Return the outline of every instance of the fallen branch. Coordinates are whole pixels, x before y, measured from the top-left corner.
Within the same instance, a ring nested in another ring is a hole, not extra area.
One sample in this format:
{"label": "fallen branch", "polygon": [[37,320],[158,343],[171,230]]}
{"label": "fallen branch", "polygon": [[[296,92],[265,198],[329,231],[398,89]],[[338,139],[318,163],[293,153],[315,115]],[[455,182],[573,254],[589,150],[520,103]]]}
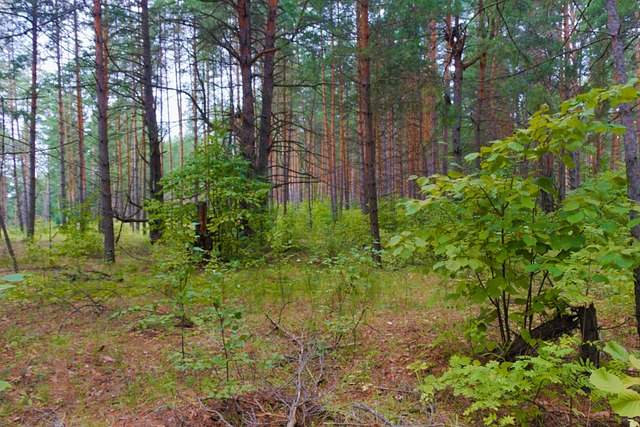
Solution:
{"label": "fallen branch", "polygon": [[384,416],[365,406],[361,404],[352,404],[353,408],[361,410],[370,414],[383,421],[385,426],[396,426]]}

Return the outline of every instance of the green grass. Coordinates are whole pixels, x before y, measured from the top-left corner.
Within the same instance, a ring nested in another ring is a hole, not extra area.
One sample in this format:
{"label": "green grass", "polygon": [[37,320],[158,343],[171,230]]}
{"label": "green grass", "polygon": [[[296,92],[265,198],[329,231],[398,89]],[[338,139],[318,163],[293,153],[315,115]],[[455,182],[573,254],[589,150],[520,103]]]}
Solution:
{"label": "green grass", "polygon": [[[58,234],[49,246],[48,236],[29,248],[18,241],[16,246],[20,264],[28,269],[29,278],[0,301],[0,377],[13,385],[0,396],[0,425],[44,425],[52,419],[38,420],[38,415],[50,410],[70,426],[107,426],[129,416],[133,425],[161,425],[164,408],[179,413],[203,413],[200,401],[224,415],[230,396],[239,397],[241,409],[256,411],[266,418],[268,412],[286,418],[286,406],[276,398],[289,402],[296,393],[296,381],[339,422],[370,425],[381,420],[350,406],[358,402],[400,423],[454,425],[461,403],[445,395],[434,413],[415,391],[419,379],[407,366],[417,361],[425,362],[425,374],[442,372],[452,354],[471,348],[464,336],[465,317],[474,313],[472,308],[457,309],[442,299],[443,290],[452,284],[430,275],[424,265],[380,269],[371,265],[365,257],[355,254],[325,258],[306,252],[243,268],[213,264],[187,268],[184,252],[172,245],[149,245],[146,236],[130,233],[126,226],[119,243],[118,262],[105,266],[97,254],[70,258],[60,248],[73,246]],[[175,318],[183,310],[195,326],[180,324]],[[627,337],[630,332],[617,330],[609,335]],[[618,313],[631,309],[616,302]],[[180,282],[181,275],[188,270],[187,280]]]}

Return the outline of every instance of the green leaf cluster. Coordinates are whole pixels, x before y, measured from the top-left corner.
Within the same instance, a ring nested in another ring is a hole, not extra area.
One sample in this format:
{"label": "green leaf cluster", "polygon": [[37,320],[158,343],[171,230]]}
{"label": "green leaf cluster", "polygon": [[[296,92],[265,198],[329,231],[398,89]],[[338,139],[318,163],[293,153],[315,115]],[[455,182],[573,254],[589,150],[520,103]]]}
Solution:
{"label": "green leaf cluster", "polygon": [[[476,350],[491,350],[497,345],[506,345],[518,335],[525,337],[542,320],[567,310],[570,305],[588,303],[591,292],[620,291],[616,278],[626,278],[639,263],[638,243],[630,236],[629,212],[637,208],[625,196],[626,181],[618,175],[602,175],[572,193],[550,213],[541,209],[539,201],[544,194],[557,198],[558,192],[550,178],[538,176],[530,167],[545,156],[556,156],[571,168],[570,158],[565,153],[582,148],[589,150],[586,135],[593,132],[618,131],[616,126],[594,120],[594,108],[607,99],[613,105],[638,95],[632,85],[594,90],[562,104],[559,113],[551,115],[545,107],[534,115],[527,128],[502,141],[496,141],[466,159],[470,161],[480,158],[481,169],[470,176],[458,172],[417,179],[424,199],[411,199],[401,202],[408,216],[422,215],[425,222],[421,230],[401,233],[389,240],[397,256],[408,256],[417,251],[431,252],[435,257],[434,270],[455,280],[455,286],[448,298],[480,305],[480,311],[469,337],[480,341]],[[485,341],[487,326],[494,323],[498,325],[500,342]]]}
{"label": "green leaf cluster", "polygon": [[[640,417],[640,393],[633,389],[640,385],[640,378],[619,372],[613,373],[604,366],[593,372],[590,377],[590,382],[592,386],[599,390],[613,395],[610,401],[611,407],[617,414],[627,417]],[[640,370],[640,359],[635,355],[629,353],[625,348],[614,342],[608,342],[603,350],[610,355],[614,361],[619,363],[626,369]],[[631,424],[637,426],[639,423],[634,422]]]}
{"label": "green leaf cluster", "polygon": [[526,424],[543,415],[544,402],[553,399],[563,398],[568,400],[577,395],[584,395],[589,367],[576,361],[576,343],[574,339],[564,337],[558,344],[546,343],[540,347],[538,356],[524,356],[513,362],[490,361],[485,364],[467,357],[452,356],[448,369],[439,379],[432,376],[426,378],[423,383],[431,385],[422,390],[430,390],[424,398],[432,399],[436,390],[452,389],[454,395],[469,399],[470,403],[463,413],[464,416],[475,418],[477,424],[506,426],[507,425]]}
{"label": "green leaf cluster", "polygon": [[249,162],[236,154],[233,147],[225,145],[225,136],[223,132],[215,132],[207,144],[196,149],[195,153],[185,161],[183,166],[170,172],[161,182],[163,188],[168,200],[161,204],[150,202],[151,219],[162,219],[165,238],[185,243],[192,242],[194,238],[194,227],[197,222],[197,203],[202,200],[208,204],[208,231],[213,238],[215,251],[223,258],[228,259],[237,258],[242,250],[246,248],[249,235],[254,234],[260,230],[264,221],[264,204],[270,188],[268,184],[252,179]]}

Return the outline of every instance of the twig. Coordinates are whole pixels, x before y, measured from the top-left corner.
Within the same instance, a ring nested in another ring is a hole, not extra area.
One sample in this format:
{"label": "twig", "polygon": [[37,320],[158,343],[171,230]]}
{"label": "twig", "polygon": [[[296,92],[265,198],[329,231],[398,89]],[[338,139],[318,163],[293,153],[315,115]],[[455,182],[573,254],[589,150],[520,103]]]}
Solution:
{"label": "twig", "polygon": [[358,409],[368,413],[383,421],[385,426],[391,426],[395,427],[395,425],[389,421],[386,417],[363,405],[361,404],[352,404],[351,406],[356,409]]}
{"label": "twig", "polygon": [[203,401],[199,401],[200,404],[203,410],[207,412],[211,413],[218,417],[218,420],[225,425],[229,427],[235,427],[231,424],[225,420],[221,413],[215,410],[207,408],[202,402]]}
{"label": "twig", "polygon": [[269,315],[267,314],[266,316],[268,320],[272,323],[275,328],[279,330],[284,334],[293,342],[297,344],[302,347],[302,343],[300,342],[300,338],[296,337],[285,329],[283,326],[271,319]]}

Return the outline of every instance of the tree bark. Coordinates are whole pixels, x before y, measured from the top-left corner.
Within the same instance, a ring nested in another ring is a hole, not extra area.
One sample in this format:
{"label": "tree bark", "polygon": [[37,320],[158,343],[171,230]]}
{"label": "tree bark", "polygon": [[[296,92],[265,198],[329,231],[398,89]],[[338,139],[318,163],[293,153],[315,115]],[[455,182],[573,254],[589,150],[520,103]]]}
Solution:
{"label": "tree bark", "polygon": [[101,0],[94,0],[92,12],[95,35],[95,51],[96,55],[95,64],[97,98],[98,150],[99,175],[101,194],[102,231],[104,235],[103,256],[105,263],[115,263],[115,245],[112,204],[109,157],[107,116],[108,112],[108,81],[106,67],[106,59],[104,49],[105,43],[104,39],[102,15],[102,5]]}
{"label": "tree bark", "polygon": [[381,264],[380,245],[380,236],[378,218],[377,191],[376,184],[376,149],[373,128],[373,114],[371,98],[370,55],[368,48],[369,31],[368,26],[369,21],[368,16],[369,5],[368,0],[358,0],[360,11],[360,54],[359,81],[362,102],[361,106],[363,123],[361,143],[363,147],[364,169],[364,177],[363,190],[368,209],[370,228],[370,234],[372,241],[372,259],[376,264]]}
{"label": "tree bark", "polygon": [[12,261],[12,266],[15,273],[18,273],[19,269],[16,257],[12,247],[10,238],[7,231],[4,219],[2,215],[0,215],[0,228],[3,234],[4,234],[4,238],[7,249]]}
{"label": "tree bark", "polygon": [[78,203],[83,204],[86,199],[86,176],[84,150],[84,118],[82,92],[82,82],[80,72],[80,61],[79,46],[77,5],[74,9],[74,58],[76,85],[76,100],[77,116],[78,150]]}
{"label": "tree bark", "polygon": [[[623,139],[625,154],[625,162],[628,187],[628,198],[635,202],[640,202],[640,168],[638,162],[637,142],[633,112],[630,103],[622,103],[618,106],[622,124],[626,129]],[[624,42],[622,38],[619,14],[616,0],[605,0],[605,8],[607,13],[608,25],[611,37],[611,50],[613,58],[615,78],[618,84],[625,84],[627,80],[627,75],[624,54]],[[635,305],[635,314],[637,322],[637,332],[640,337],[640,267],[634,273]],[[633,228],[631,232],[636,239],[640,241],[640,225]],[[638,217],[638,211],[631,211],[631,220]]]}
{"label": "tree bark", "polygon": [[271,130],[274,83],[276,25],[278,4],[278,0],[268,0],[267,7],[267,15],[265,31],[265,39],[263,60],[262,105],[260,125],[258,151],[256,165],[256,178],[265,182],[269,181],[268,159],[271,149]]}
{"label": "tree bark", "polygon": [[66,163],[64,117],[63,89],[62,80],[61,47],[61,20],[59,2],[56,0],[55,6],[57,17],[55,25],[56,54],[57,82],[58,123],[59,152],[60,172],[60,197],[59,201],[61,213],[61,220],[62,224],[66,223],[66,218],[65,214],[67,197],[66,176]]}
{"label": "tree bark", "polygon": [[33,239],[35,234],[36,200],[36,130],[37,100],[38,58],[38,0],[33,0],[32,9],[32,51],[31,74],[30,103],[29,126],[29,168],[27,212],[27,239]]}
{"label": "tree bark", "polygon": [[252,64],[253,60],[251,50],[251,0],[238,0],[236,7],[238,18],[239,63],[241,74],[242,98],[242,107],[241,124],[238,134],[240,142],[240,149],[245,159],[247,159],[253,167],[254,173],[256,172],[256,157],[254,127],[255,118],[253,89],[252,86]]}
{"label": "tree bark", "polygon": [[[143,76],[142,80],[143,90],[143,98],[145,125],[149,146],[149,173],[150,177],[149,184],[149,194],[152,200],[162,204],[164,200],[163,191],[160,181],[162,177],[162,159],[156,114],[156,104],[153,91],[150,28],[149,19],[148,0],[140,0],[141,12],[142,53],[143,67]],[[158,241],[162,236],[162,221],[159,219],[154,219],[150,224],[149,236],[152,243]]]}
{"label": "tree bark", "polygon": [[455,165],[454,170],[462,170],[462,148],[461,135],[462,113],[462,90],[463,78],[465,66],[463,62],[462,57],[466,41],[466,35],[462,27],[459,23],[459,17],[456,15],[454,23],[446,28],[445,34],[448,42],[451,47],[451,54],[454,66],[453,81],[453,105],[455,117],[452,132],[452,144],[453,158]]}

